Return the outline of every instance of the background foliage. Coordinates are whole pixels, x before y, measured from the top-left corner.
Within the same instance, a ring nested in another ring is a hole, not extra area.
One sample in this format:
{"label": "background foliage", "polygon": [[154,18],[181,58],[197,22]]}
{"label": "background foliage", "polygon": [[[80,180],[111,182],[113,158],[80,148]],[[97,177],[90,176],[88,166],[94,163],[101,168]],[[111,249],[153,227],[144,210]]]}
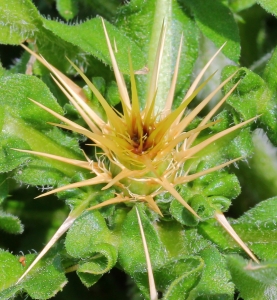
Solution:
{"label": "background foliage", "polygon": [[[101,193],[95,188],[72,190],[39,200],[32,199],[50,187],[75,181],[90,176],[78,168],[16,152],[10,148],[21,148],[54,153],[77,159],[83,157],[79,146],[86,147],[83,137],[53,128],[46,122],[56,122],[55,118],[31,104],[28,98],[32,98],[78,122],[83,122],[52,81],[48,71],[37,62],[33,63],[27,53],[18,45],[25,40],[52,64],[75,80],[78,84],[83,85],[68,62],[66,57],[78,64],[106,97],[110,104],[116,106],[119,102],[99,15],[110,21],[107,25],[109,34],[121,49],[117,57],[121,71],[126,75],[129,71],[127,52],[131,52],[135,70],[142,69],[151,57],[151,46],[157,38],[157,27],[166,10],[168,15],[168,44],[165,57],[175,57],[182,31],[184,36],[181,68],[176,93],[175,106],[179,103],[193,77],[217,49],[227,41],[222,53],[213,66],[220,71],[217,78],[198,96],[199,100],[219,82],[241,66],[235,80],[243,79],[237,89],[228,99],[226,106],[215,118],[223,120],[211,129],[213,134],[234,124],[260,114],[257,122],[204,151],[197,165],[198,170],[214,166],[222,161],[240,156],[247,156],[247,160],[239,163],[234,167],[199,178],[190,185],[181,187],[181,192],[195,210],[202,213],[204,221],[199,224],[182,209],[175,200],[165,194],[157,199],[164,212],[171,212],[155,227],[155,216],[139,204],[139,209],[146,233],[158,288],[162,292],[163,299],[233,299],[238,296],[242,299],[277,299],[276,235],[277,169],[276,155],[277,137],[277,106],[276,102],[277,38],[277,7],[274,0],[181,0],[177,1],[147,0],[118,1],[56,0],[5,0],[0,2],[0,54],[1,58],[0,75],[0,206],[1,249],[0,256],[0,299],[25,299],[26,293],[33,299],[47,299],[55,295],[55,299],[138,299],[148,298],[147,275],[135,211],[124,206],[112,207],[95,212],[86,212],[76,221],[67,234],[35,268],[30,278],[19,285],[13,285],[36,255],[32,249],[40,251],[65,219],[70,209],[85,200],[94,203],[110,198],[114,191]],[[252,265],[241,251],[211,217],[215,208],[220,207],[229,217],[233,227],[261,260],[261,266]],[[103,114],[94,96],[84,87],[93,108]],[[138,81],[141,100],[144,94],[142,76]],[[165,86],[172,74],[168,72],[163,75]],[[26,266],[18,261],[23,251],[26,261]],[[70,267],[79,264],[78,272],[70,272]],[[230,90],[227,85],[221,93]]]}

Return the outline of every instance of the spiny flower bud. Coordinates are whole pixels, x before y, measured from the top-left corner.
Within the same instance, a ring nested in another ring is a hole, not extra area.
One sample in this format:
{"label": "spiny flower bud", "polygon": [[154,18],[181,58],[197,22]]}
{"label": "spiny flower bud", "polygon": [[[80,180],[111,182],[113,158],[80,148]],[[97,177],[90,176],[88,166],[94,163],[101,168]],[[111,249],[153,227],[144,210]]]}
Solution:
{"label": "spiny flower bud", "polygon": [[[192,111],[187,112],[188,105],[209,81],[213,75],[199,85],[200,81],[207,69],[222,47],[215,54],[209,61],[196,78],[187,92],[178,108],[173,111],[172,107],[181,53],[181,41],[178,53],[176,65],[170,89],[166,96],[165,107],[156,109],[155,104],[160,66],[162,59],[162,52],[165,39],[165,27],[163,26],[161,34],[154,67],[151,73],[151,78],[144,107],[140,107],[134,72],[130,55],[129,56],[131,91],[130,97],[123,77],[119,70],[111,44],[103,20],[103,27],[121,100],[122,112],[118,111],[110,106],[95,86],[73,62],[69,62],[84,80],[102,106],[105,112],[107,121],[103,119],[90,108],[82,91],[77,85],[44,59],[23,45],[25,49],[33,55],[54,74],[53,79],[79,113],[87,125],[87,128],[80,125],[58,114],[52,110],[33,100],[34,103],[60,120],[63,124],[52,124],[58,127],[70,130],[83,135],[102,151],[102,155],[96,161],[92,161],[86,156],[84,162],[41,152],[18,150],[57,160],[90,170],[93,174],[90,179],[59,187],[40,196],[45,196],[69,189],[93,185],[104,184],[103,190],[113,187],[118,191],[117,195],[113,198],[91,208],[95,209],[108,205],[123,202],[144,202],[153,210],[162,216],[161,210],[155,201],[155,196],[164,192],[168,192],[196,217],[200,218],[197,214],[178,193],[176,187],[194,180],[202,176],[220,169],[232,163],[240,158],[229,161],[215,167],[193,174],[189,170],[184,168],[185,162],[196,156],[203,149],[217,140],[251,122],[254,118],[243,122],[211,136],[199,143],[195,142],[200,132],[216,123],[209,121],[237,86],[239,82],[235,85],[202,120],[195,129],[187,130],[188,126],[221,88],[233,78],[235,74],[226,79],[199,104]],[[249,255],[252,259],[257,260],[252,253],[236,234],[221,212],[216,212],[215,217],[224,228]]]}

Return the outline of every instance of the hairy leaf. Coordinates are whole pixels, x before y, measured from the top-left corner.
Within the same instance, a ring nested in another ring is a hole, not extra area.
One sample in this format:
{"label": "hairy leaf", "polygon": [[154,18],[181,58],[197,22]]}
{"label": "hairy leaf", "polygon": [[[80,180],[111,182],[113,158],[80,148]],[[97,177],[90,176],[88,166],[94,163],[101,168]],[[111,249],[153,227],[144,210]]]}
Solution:
{"label": "hairy leaf", "polygon": [[186,298],[191,290],[197,285],[201,277],[204,266],[204,262],[200,257],[194,256],[172,262],[169,263],[162,268],[156,271],[155,273],[157,280],[158,289],[163,292],[163,299],[168,300],[181,299],[184,297]]}
{"label": "hairy leaf", "polygon": [[277,15],[277,6],[276,1],[272,0],[258,0],[257,2],[267,11],[272,14]]}
{"label": "hairy leaf", "polygon": [[71,227],[67,234],[65,244],[66,249],[68,253],[72,256],[76,258],[89,258],[96,250],[96,246],[99,251],[99,244],[108,243],[111,238],[110,233],[108,229],[104,219],[98,211],[89,211],[83,213],[74,223]]}
{"label": "hairy leaf", "polygon": [[262,126],[267,133],[272,143],[276,146],[277,144],[276,131],[277,133],[277,106],[276,87],[277,87],[275,78],[277,74],[276,72],[277,60],[277,51],[276,48],[273,52],[271,57],[264,71],[263,77],[269,88],[264,89],[261,99],[260,106],[260,112],[262,113],[261,120]]}
{"label": "hairy leaf", "polygon": [[[74,25],[68,25],[57,22],[56,21],[44,20],[44,26],[62,39],[76,46],[80,47],[83,51],[96,57],[105,63],[111,65],[111,62],[104,34],[102,23],[100,18],[95,18],[80,24]],[[115,27],[108,23],[106,23],[107,30],[111,41],[115,43],[117,48],[116,57],[120,70],[124,73],[129,73],[129,64],[127,59],[129,51],[131,54],[135,69],[141,69],[145,63],[141,49],[137,46],[135,42],[125,36]]]}
{"label": "hairy leaf", "polygon": [[[144,272],[146,269],[146,264],[145,255],[143,249],[142,239],[140,233],[136,212],[134,207],[128,214],[122,225],[120,246],[119,247],[119,262],[126,272],[130,274],[134,274],[136,272]],[[148,247],[148,250],[150,254],[152,266],[154,267],[161,264],[165,260],[164,253],[164,248],[156,231],[154,225],[150,220],[146,214],[143,207],[139,206],[138,207]]]}
{"label": "hairy leaf", "polygon": [[238,256],[231,256],[227,258],[228,263],[228,267],[230,270],[232,277],[232,279],[236,285],[240,293],[240,295],[243,299],[260,300],[272,300],[276,298],[277,286],[276,278],[277,276],[277,265],[276,261],[269,261],[264,263],[258,264],[252,263]]}
{"label": "hairy leaf", "polygon": [[277,197],[260,202],[257,206],[247,212],[240,218],[232,222],[235,229],[245,242],[249,244],[255,253],[262,259],[268,260],[277,259],[276,249],[277,239],[276,229],[277,217],[275,211],[275,206],[277,202]]}
{"label": "hairy leaf", "polygon": [[39,26],[41,25],[41,17],[38,12],[31,0],[23,0],[25,1],[17,0],[12,0],[10,1],[1,1],[0,6],[1,15],[0,30],[0,42],[3,44],[13,44],[13,45],[22,43],[25,40],[34,38],[39,30]]}
{"label": "hairy leaf", "polygon": [[109,271],[113,268],[117,261],[117,251],[115,247],[110,244],[102,243],[103,244],[98,244],[93,247],[93,250],[96,254],[86,261],[80,263],[77,272],[78,275],[85,286],[89,287],[98,281],[101,276]]}
{"label": "hairy leaf", "polygon": [[0,229],[12,234],[19,234],[23,232],[23,226],[18,217],[12,215],[8,213],[6,213],[0,210]]}
{"label": "hairy leaf", "polygon": [[35,127],[37,126],[41,129],[49,127],[45,122],[56,122],[58,120],[28,99],[30,98],[37,101],[60,114],[64,113],[49,90],[43,82],[36,77],[20,74],[14,74],[16,75],[7,76],[0,78],[0,99],[1,107],[5,107],[5,110],[21,118]]}
{"label": "hairy leaf", "polygon": [[238,62],[240,55],[240,40],[239,35],[238,28],[232,13],[227,6],[224,5],[222,1],[214,0],[200,1],[202,0],[191,0],[185,2],[192,10],[196,20],[196,22],[203,34],[216,44],[218,48],[226,42],[228,44],[224,47],[223,52],[226,56],[236,62]]}
{"label": "hairy leaf", "polygon": [[67,21],[75,17],[78,12],[78,7],[76,1],[77,0],[57,0],[56,3],[57,9],[62,17]]}
{"label": "hairy leaf", "polygon": [[219,300],[220,299],[229,300],[233,299],[234,285],[231,281],[231,275],[227,270],[225,264],[225,260],[222,254],[213,246],[212,247],[208,247],[201,251],[200,254],[205,263],[203,273],[200,280],[199,284],[191,291],[187,300],[199,299],[203,300],[208,298],[213,299]]}
{"label": "hairy leaf", "polygon": [[47,258],[37,264],[30,275],[27,277],[20,283],[16,285],[16,282],[35,258],[35,254],[28,254],[21,257],[15,256],[5,251],[1,250],[0,255],[0,260],[3,267],[0,281],[1,285],[0,290],[0,295],[1,299],[7,299],[3,297],[14,295],[19,290],[23,290],[29,294],[33,299],[48,299],[54,296],[57,292],[63,288],[67,281],[62,269],[61,264],[60,257],[55,255],[56,250],[49,254]]}

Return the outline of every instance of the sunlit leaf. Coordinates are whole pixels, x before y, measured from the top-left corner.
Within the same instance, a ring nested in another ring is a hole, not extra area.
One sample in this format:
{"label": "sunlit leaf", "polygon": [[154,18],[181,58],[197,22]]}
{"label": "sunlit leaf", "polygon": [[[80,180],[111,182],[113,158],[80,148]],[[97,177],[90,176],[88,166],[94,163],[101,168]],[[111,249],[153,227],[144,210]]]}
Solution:
{"label": "sunlit leaf", "polygon": [[258,0],[257,2],[267,11],[272,14],[277,15],[277,5],[275,1],[273,0]]}
{"label": "sunlit leaf", "polygon": [[67,21],[75,17],[78,12],[78,7],[76,1],[72,0],[58,0],[56,1],[57,9],[62,17]]}
{"label": "sunlit leaf", "polygon": [[0,30],[0,42],[3,44],[18,44],[22,43],[25,39],[30,38],[34,38],[39,30],[38,26],[41,25],[40,15],[31,0],[22,1],[20,0],[12,0],[10,1],[1,1],[0,6],[1,15]]}

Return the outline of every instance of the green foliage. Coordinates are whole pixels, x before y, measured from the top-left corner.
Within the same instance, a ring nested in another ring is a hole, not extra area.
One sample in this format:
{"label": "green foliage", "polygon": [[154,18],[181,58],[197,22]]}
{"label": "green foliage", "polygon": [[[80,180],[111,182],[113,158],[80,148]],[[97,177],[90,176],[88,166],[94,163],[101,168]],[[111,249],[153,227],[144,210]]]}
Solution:
{"label": "green foliage", "polygon": [[[263,201],[236,220],[231,221],[232,226],[245,242],[251,246],[251,247],[260,258],[264,260],[271,260],[276,258],[275,246],[276,242],[275,230],[276,226],[276,216],[273,208],[277,200],[275,197],[267,200]],[[214,221],[209,221],[201,224],[200,227],[204,235],[208,235],[213,241],[223,249],[231,249],[237,248],[237,245],[231,240],[229,236],[222,232],[222,235],[219,235],[217,226]]]}
{"label": "green foliage", "polygon": [[0,39],[1,43],[6,44],[18,44],[29,38],[31,39],[35,37],[41,25],[41,18],[39,13],[33,3],[29,0],[23,2],[16,0],[10,1],[1,1],[0,8],[2,12],[1,16],[0,31]]}
{"label": "green foliage", "polygon": [[254,250],[261,259],[266,260],[271,260],[275,259],[276,255],[274,244],[275,244],[276,238],[275,227],[276,229],[276,216],[273,208],[277,201],[277,198],[275,197],[262,202],[239,218],[233,221],[233,226],[241,235],[247,243],[251,243]]}
{"label": "green foliage", "polygon": [[257,2],[267,11],[275,15],[277,15],[277,6],[275,1],[271,0],[258,0]]}
{"label": "green foliage", "polygon": [[[191,187],[182,187],[180,193],[187,201],[191,207],[195,210],[202,220],[206,220],[212,218],[215,212],[219,210],[222,211],[227,211],[231,203],[230,199],[236,198],[240,192],[240,185],[235,175],[219,172],[204,176],[193,181]],[[194,217],[176,200],[172,200],[170,207],[170,212],[175,219],[182,224],[190,226],[196,226],[200,221]],[[204,164],[201,163],[202,169]]]}
{"label": "green foliage", "polygon": [[[54,21],[44,20],[44,26],[60,38],[79,47],[82,52],[95,56],[100,60],[111,65],[110,57],[108,51],[105,41],[104,33],[102,23],[100,18],[95,18],[79,25],[71,26]],[[134,69],[141,69],[144,65],[144,57],[140,48],[130,39],[125,36],[115,27],[107,23],[106,26],[110,36],[111,40],[115,40],[118,45],[119,50],[116,57],[118,63],[121,71],[124,73],[129,73],[129,67],[128,60],[126,60],[126,56],[128,56],[128,52],[131,52],[134,63]]]}
{"label": "green foliage", "polygon": [[[233,15],[229,9],[220,1],[216,1],[210,0],[204,2],[200,0],[194,1],[188,1],[188,4],[192,11],[195,17],[196,23],[203,34],[212,41],[214,42],[217,47],[222,46],[226,41],[227,43],[226,47],[224,47],[223,52],[226,56],[236,62],[238,62],[240,55],[240,42],[238,28]],[[208,12],[214,12],[212,13],[206,13]]]}
{"label": "green foliage", "polygon": [[[0,254],[0,258],[3,268],[1,268],[1,288],[0,297],[3,299],[7,299],[13,296],[16,292],[21,291],[27,292],[33,299],[48,299],[52,297],[66,284],[67,280],[62,270],[61,260],[56,248],[47,255],[47,258],[42,262],[40,262],[29,276],[23,283],[15,285],[18,279],[23,273],[26,267],[30,265],[35,256],[34,254],[29,254],[24,257],[26,264],[20,264],[20,257],[12,255],[8,252],[1,250]],[[44,276],[42,281],[40,276]]]}
{"label": "green foliage", "polygon": [[270,261],[258,265],[250,263],[238,256],[230,256],[228,259],[228,265],[230,268],[232,278],[236,285],[239,291],[241,296],[245,299],[258,300],[258,299],[265,300],[274,299],[276,296],[276,261]]}
{"label": "green foliage", "polygon": [[77,14],[78,13],[78,9],[77,2],[73,0],[57,0],[56,3],[57,9],[60,15],[67,21],[74,18]]}
{"label": "green foliage", "polygon": [[70,229],[65,240],[65,247],[68,254],[72,257],[79,260],[77,273],[84,285],[88,287],[97,282],[100,277],[114,266],[117,260],[117,250],[111,243],[111,236],[104,219],[99,212],[88,212],[80,216]]}
{"label": "green foliage", "polygon": [[212,297],[212,299],[233,299],[234,285],[231,280],[230,272],[226,269],[225,260],[221,253],[213,246],[206,248],[200,252],[201,258],[205,261],[205,265],[201,279],[198,285],[193,289],[188,298],[189,299],[204,299],[208,297]]}
{"label": "green foliage", "polygon": [[19,234],[23,232],[23,226],[20,221],[19,218],[12,215],[11,214],[0,211],[0,228],[5,231],[12,234]]}
{"label": "green foliage", "polygon": [[273,52],[271,57],[264,71],[263,76],[265,81],[267,82],[268,88],[263,92],[260,105],[261,111],[263,114],[261,120],[263,127],[268,132],[268,136],[274,145],[277,143],[276,134],[275,135],[277,129],[276,118],[277,111],[276,108],[276,80],[273,78],[276,78],[276,73],[277,55],[276,48]]}
{"label": "green foliage", "polygon": [[[85,211],[89,207],[118,196],[118,189],[102,190],[102,183],[91,187],[73,188],[57,193],[59,200],[64,200],[74,221],[62,241],[58,242],[32,269],[22,282],[16,283],[38,255],[34,254],[18,255],[12,254],[35,247],[41,249],[61,224],[68,209],[63,209],[60,218],[60,207],[48,207],[57,218],[45,217],[49,225],[47,230],[36,225],[37,219],[50,214],[42,212],[35,214],[26,203],[37,193],[35,186],[43,190],[89,179],[92,175],[90,171],[52,159],[16,151],[20,149],[39,151],[78,160],[86,160],[82,151],[92,160],[102,155],[91,147],[87,147],[85,137],[52,126],[47,122],[58,123],[58,119],[29,100],[34,100],[77,123],[84,125],[84,121],[53,83],[48,70],[23,51],[0,67],[0,233],[4,237],[0,239],[0,299],[20,299],[21,295],[27,294],[33,299],[59,298],[65,285],[73,287],[67,299],[83,298],[64,274],[75,272],[85,288],[100,285],[106,274],[116,267],[130,276],[145,299],[149,299],[149,286],[145,255],[136,210],[139,212],[149,251],[156,286],[163,300],[233,299],[237,289],[243,299],[275,299],[277,294],[276,213],[277,198],[260,198],[254,203],[244,199],[239,200],[245,207],[234,214],[240,218],[229,218],[230,223],[241,238],[262,262],[258,265],[245,260],[246,255],[214,218],[215,213],[238,209],[234,201],[247,187],[254,193],[260,187],[250,179],[257,178],[261,187],[270,186],[271,194],[277,195],[276,185],[266,172],[276,172],[276,155],[267,155],[266,146],[255,139],[254,129],[262,128],[273,145],[277,145],[277,107],[276,84],[277,50],[264,47],[271,34],[264,29],[252,46],[255,53],[260,53],[258,72],[248,66],[237,67],[244,58],[241,49],[251,33],[251,23],[248,32],[240,31],[245,17],[253,8],[261,10],[265,19],[277,14],[275,0],[252,1],[187,0],[178,1],[156,0],[134,0],[121,5],[119,1],[83,1],[63,0],[49,1],[56,11],[44,11],[45,1],[36,1],[38,9],[31,0],[5,0],[0,3],[0,41],[5,53],[7,45],[18,45],[26,41],[34,51],[41,54],[52,64],[81,86],[88,99],[88,105],[104,118],[105,113],[97,99],[76,75],[67,58],[82,68],[112,106],[119,106],[120,98],[111,70],[111,62],[100,17],[90,18],[100,12],[108,19],[105,23],[116,54],[116,59],[128,87],[130,83],[129,53],[135,71],[139,97],[142,107],[146,98],[146,87],[151,83],[145,73],[152,72],[161,27],[164,20],[167,30],[156,101],[156,107],[162,107],[170,86],[182,32],[183,34],[181,58],[173,108],[178,108],[195,74],[195,60],[206,59],[198,55],[201,42],[209,40],[218,48],[227,42],[222,51],[225,57],[233,61],[231,65],[225,67],[221,74],[221,82],[237,71],[232,80],[222,88],[222,95],[226,95],[236,82],[241,81],[235,91],[228,97],[226,106],[213,118],[219,122],[202,132],[194,143],[196,145],[210,136],[248,119],[259,116],[254,122],[211,144],[185,163],[185,169],[192,173],[201,172],[235,158],[240,157],[248,161],[250,168],[239,162],[237,171],[233,168],[218,170],[176,187],[181,196],[196,212],[201,219],[195,217],[168,193],[159,194],[155,199],[163,215],[159,215],[143,203],[131,203],[105,207],[95,211]],[[23,228],[28,219],[34,225],[33,229],[41,239],[37,245],[31,247],[32,236],[24,240]],[[190,126],[192,130],[202,120],[204,113]],[[7,236],[16,234],[17,245],[11,242]],[[57,13],[64,19],[72,23],[64,23],[56,18]],[[276,149],[270,144],[270,151],[276,154]],[[259,191],[259,195],[268,195],[267,191]],[[119,299],[111,293],[108,299]]]}

